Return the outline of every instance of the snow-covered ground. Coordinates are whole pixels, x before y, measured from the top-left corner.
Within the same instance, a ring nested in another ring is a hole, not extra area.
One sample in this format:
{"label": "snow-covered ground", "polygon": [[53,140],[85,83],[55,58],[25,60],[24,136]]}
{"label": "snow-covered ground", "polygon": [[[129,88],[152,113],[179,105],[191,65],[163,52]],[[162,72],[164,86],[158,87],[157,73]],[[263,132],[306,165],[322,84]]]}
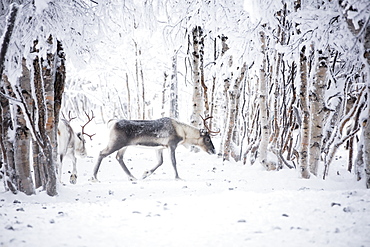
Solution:
{"label": "snow-covered ground", "polygon": [[152,175],[144,180],[139,179],[144,171],[153,167],[156,163],[154,150],[129,148],[125,157],[126,163],[138,180],[134,182],[129,181],[113,155],[103,160],[98,177],[101,183],[89,182],[98,151],[105,145],[104,134],[94,137],[93,143],[89,142],[89,158],[78,160],[78,180],[76,185],[69,184],[70,161],[65,161],[63,178],[66,184],[59,187],[59,196],[51,198],[41,191],[36,196],[14,195],[1,188],[0,195],[0,246],[74,246],[269,246],[370,246],[370,190],[366,190],[362,182],[357,182],[341,168],[338,176],[331,176],[326,182],[316,177],[308,180],[299,179],[298,171],[285,169],[277,172],[266,172],[257,164],[252,166],[231,162],[222,163],[222,159],[203,153],[191,153],[183,147],[177,148],[178,171],[183,180],[175,181],[169,156],[165,155],[164,164]]}

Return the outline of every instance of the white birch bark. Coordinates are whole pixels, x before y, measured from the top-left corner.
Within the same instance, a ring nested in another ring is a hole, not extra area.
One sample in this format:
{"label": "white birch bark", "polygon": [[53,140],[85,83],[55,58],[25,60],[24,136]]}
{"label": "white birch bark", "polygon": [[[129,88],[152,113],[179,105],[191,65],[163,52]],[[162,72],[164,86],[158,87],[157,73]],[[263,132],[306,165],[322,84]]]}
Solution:
{"label": "white birch bark", "polygon": [[142,101],[142,95],[141,93],[142,87],[140,87],[140,78],[139,73],[140,75],[139,61],[140,49],[139,51],[137,42],[134,41],[135,49],[135,57],[136,55],[135,64],[135,71],[136,85],[136,89],[137,107],[137,118],[140,119],[142,118],[142,105],[145,103],[143,102]]}
{"label": "white birch bark", "polygon": [[170,89],[170,117],[173,118],[177,119],[179,118],[178,101],[178,90],[177,63],[177,53],[176,51],[172,58],[172,71]]}
{"label": "white birch bark", "polygon": [[130,119],[132,118],[131,109],[131,90],[129,84],[128,74],[126,72],[126,82],[127,98],[127,118]]}
{"label": "white birch bark", "polygon": [[[221,65],[221,69],[225,69],[226,73],[222,73],[223,79],[222,77],[223,83],[223,92],[222,94],[224,99],[222,101],[219,111],[223,113],[224,117],[222,121],[221,125],[223,130],[228,128],[228,123],[227,119],[229,119],[229,106],[228,104],[229,100],[229,96],[228,91],[230,87],[230,80],[231,75],[228,71],[229,69],[232,65],[233,61],[232,56],[229,56],[229,59],[227,65],[226,63]],[[229,48],[226,41],[229,39],[227,37],[222,35],[221,38],[221,43],[222,47],[221,52],[221,56],[222,58],[229,49]],[[222,137],[219,150],[220,150],[220,155],[223,155],[223,152],[226,140],[228,138],[227,134],[227,130],[222,133]]]}
{"label": "white birch bark", "polygon": [[327,77],[328,62],[327,59],[328,59],[321,51],[317,52],[318,58],[315,71],[314,70],[315,76],[313,80],[311,90],[309,95],[310,105],[310,125],[309,164],[310,172],[316,176],[318,172],[318,166],[320,161],[322,144],[323,130],[325,123],[326,119],[325,100],[325,93]]}
{"label": "white birch bark", "polygon": [[191,118],[191,125],[198,128],[201,127],[201,120],[200,115],[202,114],[203,110],[203,101],[201,87],[202,89],[201,82],[201,75],[199,66],[200,66],[199,42],[199,31],[200,27],[196,27],[192,30],[193,46],[192,60],[193,64],[193,112]]}
{"label": "white birch bark", "polygon": [[168,75],[165,71],[164,73],[164,76],[162,90],[162,94],[161,111],[161,116],[164,117],[166,116],[166,112],[165,108],[166,104],[166,94],[167,88],[166,90],[167,85],[167,81]]}
{"label": "white birch bark", "polygon": [[300,97],[302,116],[301,137],[301,141],[299,155],[299,165],[302,179],[303,178],[309,179],[310,175],[308,168],[309,136],[309,123],[310,115],[308,107],[308,85],[307,62],[307,58],[305,54],[306,50],[306,46],[303,46],[300,52],[300,83],[301,81],[300,90]]}
{"label": "white birch bark", "polygon": [[198,37],[199,43],[199,65],[200,79],[200,83],[202,87],[202,93],[204,101],[203,105],[204,111],[204,115],[207,116],[208,116],[210,111],[209,110],[208,90],[208,88],[206,84],[205,83],[204,64],[204,52],[205,54],[204,47],[204,36],[203,31],[201,27],[198,27],[198,33],[199,39]]}
{"label": "white birch bark", "polygon": [[366,186],[369,190],[370,188],[370,72],[369,74],[370,68],[370,25],[368,22],[366,29],[364,33],[365,40],[364,41],[364,53],[363,55],[367,62],[367,76],[364,78],[367,78],[367,114],[364,115],[368,117],[367,118],[363,131],[363,136],[364,140],[363,142],[365,152],[364,155],[364,160],[366,165],[365,169],[366,181]]}
{"label": "white birch bark", "polygon": [[233,156],[236,161],[240,161],[240,157],[237,157],[237,156],[234,149],[233,151],[233,144],[232,139],[234,131],[237,125],[236,126],[237,115],[238,113],[237,108],[238,102],[239,104],[240,90],[241,83],[244,79],[244,77],[247,67],[246,63],[245,62],[241,69],[239,77],[235,80],[233,87],[229,89],[228,93],[229,95],[229,99],[228,106],[229,104],[228,124],[226,130],[226,138],[224,146],[223,155],[223,160],[230,160],[230,156]]}
{"label": "white birch bark", "polygon": [[260,159],[261,164],[268,170],[275,170],[276,168],[275,164],[271,163],[268,159],[268,148],[269,140],[271,132],[270,128],[270,124],[268,116],[268,97],[267,78],[266,71],[267,67],[266,54],[266,39],[265,34],[262,30],[260,33],[261,51],[263,55],[263,60],[260,66],[259,87],[258,89],[260,113],[261,135],[261,139],[258,151]]}

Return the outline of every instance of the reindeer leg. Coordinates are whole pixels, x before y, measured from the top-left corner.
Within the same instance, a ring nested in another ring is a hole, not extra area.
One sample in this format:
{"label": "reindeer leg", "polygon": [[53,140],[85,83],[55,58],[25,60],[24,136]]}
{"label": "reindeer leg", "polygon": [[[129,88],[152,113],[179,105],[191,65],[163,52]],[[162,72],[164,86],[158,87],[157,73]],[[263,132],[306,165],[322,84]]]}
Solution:
{"label": "reindeer leg", "polygon": [[74,154],[72,156],[71,154],[73,166],[73,170],[71,175],[70,178],[70,183],[72,184],[76,184],[77,180],[77,175],[76,162],[76,158]]}
{"label": "reindeer leg", "polygon": [[97,179],[97,175],[102,159],[106,157],[107,156],[102,156],[102,154],[100,153],[96,164],[93,171],[93,175],[89,180],[89,181],[94,182],[98,182],[99,180]]}
{"label": "reindeer leg", "polygon": [[115,151],[113,148],[113,151],[110,151],[110,150],[108,147],[106,148],[100,152],[98,159],[93,171],[93,177],[88,181],[97,182],[98,182],[97,175],[99,168],[103,159]]}
{"label": "reindeer leg", "polygon": [[170,154],[172,163],[175,173],[175,179],[177,180],[181,180],[181,179],[178,174],[176,165],[176,161],[175,154],[176,146],[170,146]]}
{"label": "reindeer leg", "polygon": [[150,175],[155,172],[155,170],[163,164],[163,149],[159,149],[157,150],[156,151],[156,152],[158,163],[154,168],[148,171],[145,171],[143,175],[142,179],[144,179]]}
{"label": "reindeer leg", "polygon": [[125,147],[119,150],[118,151],[116,157],[117,160],[125,172],[128,176],[130,181],[135,181],[136,179],[130,172],[126,166],[123,160],[123,156],[127,148],[128,147]]}
{"label": "reindeer leg", "polygon": [[57,168],[58,175],[58,179],[61,184],[63,184],[61,179],[62,173],[62,167],[63,155],[59,155],[59,162],[57,163],[58,169]]}

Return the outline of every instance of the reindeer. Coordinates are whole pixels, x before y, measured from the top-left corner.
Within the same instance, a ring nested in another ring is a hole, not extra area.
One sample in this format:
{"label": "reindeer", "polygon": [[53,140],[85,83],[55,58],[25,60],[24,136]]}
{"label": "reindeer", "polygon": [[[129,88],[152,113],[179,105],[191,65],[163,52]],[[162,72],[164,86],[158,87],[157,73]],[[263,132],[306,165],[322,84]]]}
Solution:
{"label": "reindeer", "polygon": [[139,146],[155,147],[158,161],[157,165],[153,169],[144,172],[142,179],[144,179],[156,171],[156,169],[162,165],[163,161],[163,149],[169,148],[172,163],[175,173],[175,179],[180,179],[177,171],[175,153],[177,146],[181,144],[187,147],[194,145],[198,146],[206,152],[210,154],[215,154],[216,152],[213,144],[210,135],[219,133],[221,131],[211,131],[205,121],[212,117],[208,117],[205,119],[202,118],[204,123],[205,129],[199,129],[170,118],[162,118],[155,120],[112,120],[107,124],[110,131],[108,145],[100,152],[95,168],[94,166],[92,181],[98,181],[97,174],[102,161],[106,157],[116,151],[118,151],[116,157],[119,163],[127,175],[130,181],[137,180],[127,168],[123,160],[124,154],[128,146],[140,145]]}
{"label": "reindeer", "polygon": [[72,118],[69,111],[68,117],[69,116],[68,120],[63,116],[65,118],[60,120],[58,126],[58,148],[57,152],[58,158],[57,168],[59,181],[61,182],[62,168],[62,163],[65,156],[69,157],[72,161],[73,166],[73,170],[70,179],[70,184],[76,184],[77,180],[76,157],[75,155],[77,154],[82,157],[86,157],[87,153],[86,151],[84,135],[89,136],[91,140],[93,135],[90,135],[84,132],[84,129],[89,122],[91,122],[94,117],[93,112],[91,118],[85,111],[85,113],[88,118],[88,122],[82,126],[82,132],[75,133],[70,125],[70,121],[77,117]]}

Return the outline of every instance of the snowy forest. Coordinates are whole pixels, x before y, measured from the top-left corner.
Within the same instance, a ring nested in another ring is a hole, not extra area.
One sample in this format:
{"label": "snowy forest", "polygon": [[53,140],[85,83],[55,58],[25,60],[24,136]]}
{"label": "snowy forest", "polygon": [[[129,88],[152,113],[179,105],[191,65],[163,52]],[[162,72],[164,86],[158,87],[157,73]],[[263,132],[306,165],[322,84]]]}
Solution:
{"label": "snowy forest", "polygon": [[243,1],[231,0],[152,0],[148,1],[120,0],[1,0],[0,5],[0,29],[1,35],[0,72],[2,76],[0,83],[0,147],[1,179],[6,190],[33,195],[38,187],[51,196],[58,195],[56,172],[57,127],[60,118],[68,113],[84,121],[86,112],[93,112],[95,122],[105,124],[112,118],[137,119],[155,119],[167,116],[203,129],[202,117],[212,116],[209,126],[221,132],[212,139],[219,140],[216,147],[219,160],[237,162],[240,166],[261,165],[267,170],[277,172],[283,169],[295,169],[302,179],[318,177],[324,181],[330,174],[337,152],[345,153],[347,170],[370,189],[370,4],[368,0],[247,0]]}

